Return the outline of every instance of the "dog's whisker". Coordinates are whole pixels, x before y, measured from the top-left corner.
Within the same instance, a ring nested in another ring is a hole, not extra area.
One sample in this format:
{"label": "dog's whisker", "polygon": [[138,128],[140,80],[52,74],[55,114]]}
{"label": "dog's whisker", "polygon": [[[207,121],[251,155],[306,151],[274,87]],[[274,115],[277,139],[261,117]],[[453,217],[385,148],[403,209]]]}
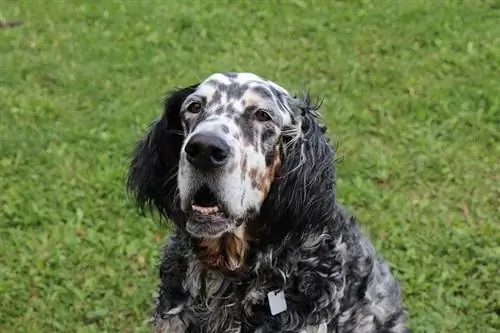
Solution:
{"label": "dog's whisker", "polygon": [[178,136],[183,136],[186,134],[182,131],[174,130],[165,130],[166,133],[180,135]]}

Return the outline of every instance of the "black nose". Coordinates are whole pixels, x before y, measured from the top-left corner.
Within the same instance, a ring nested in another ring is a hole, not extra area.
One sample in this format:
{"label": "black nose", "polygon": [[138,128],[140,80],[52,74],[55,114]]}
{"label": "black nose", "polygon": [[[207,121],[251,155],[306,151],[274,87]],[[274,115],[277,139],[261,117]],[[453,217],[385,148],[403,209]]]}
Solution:
{"label": "black nose", "polygon": [[197,168],[205,170],[210,170],[225,165],[231,152],[228,144],[224,139],[214,134],[208,133],[199,133],[192,136],[184,149],[186,153],[188,161]]}

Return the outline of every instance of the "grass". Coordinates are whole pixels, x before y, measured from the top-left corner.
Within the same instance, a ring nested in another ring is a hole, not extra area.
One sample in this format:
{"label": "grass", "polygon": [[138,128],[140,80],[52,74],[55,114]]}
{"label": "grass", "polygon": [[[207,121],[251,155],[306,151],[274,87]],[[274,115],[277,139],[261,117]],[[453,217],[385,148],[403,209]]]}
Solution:
{"label": "grass", "polygon": [[499,1],[438,1],[299,1],[259,2],[201,1],[184,2],[170,1],[143,2],[27,1],[3,0],[0,12],[0,20],[21,20],[23,25],[0,30],[0,332],[147,332],[146,320],[156,280],[157,253],[168,231],[149,218],[139,217],[124,193],[124,179],[130,150],[147,125],[160,111],[160,98],[164,90],[193,83],[216,71],[236,70],[257,72],[295,91],[307,88],[324,99],[323,116],[339,145],[338,198],[352,209],[402,282],[414,332],[498,332],[500,325],[500,41],[498,32],[500,9]]}

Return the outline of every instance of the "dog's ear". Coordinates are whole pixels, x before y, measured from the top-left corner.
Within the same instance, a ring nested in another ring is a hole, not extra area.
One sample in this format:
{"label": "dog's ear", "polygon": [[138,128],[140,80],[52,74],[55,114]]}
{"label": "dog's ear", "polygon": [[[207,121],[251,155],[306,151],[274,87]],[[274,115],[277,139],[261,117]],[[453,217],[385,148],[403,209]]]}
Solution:
{"label": "dog's ear", "polygon": [[261,215],[272,217],[272,221],[266,221],[264,228],[273,228],[272,232],[268,229],[266,234],[278,238],[283,236],[280,231],[287,232],[294,228],[305,228],[312,224],[305,221],[317,220],[318,224],[334,208],[335,192],[335,167],[333,162],[335,150],[329,144],[327,137],[325,136],[326,128],[318,123],[318,112],[319,106],[312,102],[309,95],[299,98],[294,98],[289,101],[288,105],[292,112],[301,119],[295,122],[300,125],[300,130],[295,129],[285,130],[284,133],[293,133],[288,137],[283,137],[281,163],[281,167],[272,185],[268,196],[261,210]]}
{"label": "dog's ear", "polygon": [[185,99],[194,92],[198,84],[175,90],[167,95],[164,104],[164,111],[161,117],[151,124],[146,134],[136,145],[128,171],[127,188],[134,198],[142,213],[147,209],[156,209],[162,217],[176,221],[181,220],[183,215],[180,209],[177,186],[177,174],[180,152],[184,137],[180,116],[180,109]]}

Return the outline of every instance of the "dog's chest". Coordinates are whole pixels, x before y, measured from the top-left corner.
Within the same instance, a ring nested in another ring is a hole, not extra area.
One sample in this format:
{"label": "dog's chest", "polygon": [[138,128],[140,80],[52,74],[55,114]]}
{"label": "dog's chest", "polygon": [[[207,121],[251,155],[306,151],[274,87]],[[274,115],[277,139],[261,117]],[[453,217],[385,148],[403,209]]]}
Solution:
{"label": "dog's chest", "polygon": [[[326,242],[329,234],[325,232],[318,236],[306,239],[300,251],[278,253],[270,251],[257,254],[246,272],[238,276],[230,277],[217,270],[207,270],[203,263],[194,258],[189,261],[184,281],[184,291],[189,295],[186,306],[192,326],[198,328],[193,332],[258,332],[260,327],[267,331],[284,331],[302,333],[326,332],[326,328],[321,324],[330,322],[338,313],[345,286],[343,267],[343,248],[339,242]],[[270,292],[276,292],[284,297],[285,305],[278,298],[274,299],[277,307],[273,309],[273,301],[268,296]]]}
{"label": "dog's chest", "polygon": [[183,288],[189,296],[187,303],[187,307],[191,324],[190,332],[240,332],[240,321],[241,304],[234,302],[237,299],[238,291],[235,284],[226,280],[220,272],[207,270],[200,261],[194,260],[190,262],[183,285]]}
{"label": "dog's chest", "polygon": [[[290,327],[290,332],[305,333],[327,333],[326,323],[309,326],[305,324],[307,314],[300,309],[297,304],[303,301],[293,302],[299,295],[292,293],[295,287],[282,290],[277,286],[284,282],[281,277],[271,275],[263,276],[259,275],[260,279],[251,279],[246,281],[235,279],[229,279],[221,273],[216,271],[206,271],[200,263],[193,262],[189,268],[187,278],[184,284],[184,288],[190,296],[186,309],[188,309],[192,324],[188,331],[192,333],[211,332],[236,332],[241,333],[252,332],[259,332],[259,329],[273,322],[273,326],[282,327]],[[285,299],[280,299],[279,294],[290,297],[289,302]],[[274,299],[270,296],[270,292],[277,292]],[[298,321],[304,323],[298,325]]]}
{"label": "dog's chest", "polygon": [[190,267],[190,273],[184,284],[184,288],[189,294],[188,308],[193,321],[193,327],[199,328],[199,332],[245,332],[242,328],[243,324],[246,320],[246,315],[251,314],[244,311],[251,312],[253,304],[263,304],[265,295],[257,290],[249,289],[247,284],[225,278],[221,273],[214,271],[206,271],[198,265],[196,267]]}

